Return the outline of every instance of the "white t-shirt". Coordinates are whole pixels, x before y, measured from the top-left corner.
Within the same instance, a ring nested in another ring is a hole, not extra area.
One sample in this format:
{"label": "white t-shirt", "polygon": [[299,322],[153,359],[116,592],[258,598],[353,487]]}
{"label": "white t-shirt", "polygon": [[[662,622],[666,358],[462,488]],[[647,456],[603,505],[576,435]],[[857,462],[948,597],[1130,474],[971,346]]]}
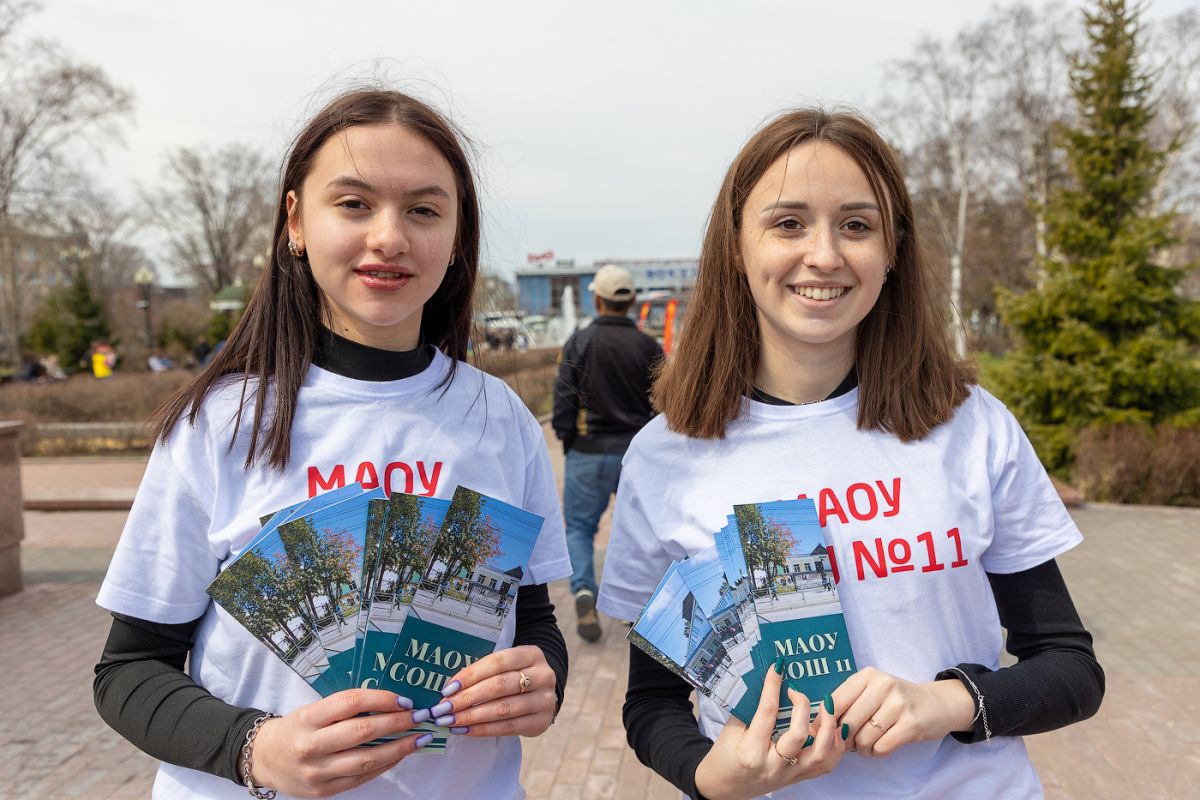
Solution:
{"label": "white t-shirt", "polygon": [[[669,431],[660,415],[635,437],[625,457],[598,602],[600,610],[619,619],[634,620],[670,563],[709,546],[735,504],[808,496],[814,500],[831,539],[840,577],[839,590],[857,666],[874,667],[912,681],[928,682],[941,670],[965,661],[998,669],[1003,636],[986,573],[1013,573],[1043,564],[1082,540],[1017,421],[998,400],[977,386],[951,419],[920,441],[903,443],[892,434],[856,430],[858,390],[817,404],[777,407],[747,400],[723,440],[691,439]],[[968,746],[947,737],[940,741],[911,744],[885,759],[868,759],[848,752],[831,774],[775,792],[772,797],[1040,798],[1043,791],[1019,737],[1001,737]],[[719,706],[700,698],[701,731],[714,740],[728,718]]]}
{"label": "white t-shirt", "polygon": [[[223,566],[240,553],[258,530],[261,516],[337,486],[357,481],[395,491],[450,498],[458,483],[545,517],[523,584],[541,584],[570,575],[556,484],[540,427],[522,402],[503,382],[461,362],[447,390],[437,386],[451,364],[440,352],[421,374],[397,381],[369,382],[345,378],[312,365],[300,390],[292,431],[291,461],[283,475],[258,464],[248,471],[243,468],[250,428],[244,423],[232,452],[228,452],[233,414],[241,392],[241,379],[224,384],[207,398],[194,428],[183,419],[164,446],[155,447],[97,602],[111,611],[163,623],[183,623],[203,616],[190,658],[189,672],[196,681],[225,702],[284,714],[320,698],[317,693],[226,613],[211,603],[204,589]],[[519,798],[520,743],[516,737],[474,738],[451,736],[445,754],[415,754],[381,777],[343,796],[350,798]],[[208,774],[164,763],[154,785],[154,798],[245,798],[245,788]],[[497,646],[512,645],[515,618],[510,615]]]}

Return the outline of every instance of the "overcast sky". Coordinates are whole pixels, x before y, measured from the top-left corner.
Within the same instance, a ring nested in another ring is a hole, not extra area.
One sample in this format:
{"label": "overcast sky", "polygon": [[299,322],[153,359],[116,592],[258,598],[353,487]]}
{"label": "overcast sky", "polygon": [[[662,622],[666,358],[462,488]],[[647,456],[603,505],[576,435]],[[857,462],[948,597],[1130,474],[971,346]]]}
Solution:
{"label": "overcast sky", "polygon": [[[265,150],[276,163],[302,123],[332,92],[356,79],[382,73],[449,112],[478,144],[485,209],[485,263],[510,274],[530,252],[553,250],[557,257],[589,262],[609,257],[695,257],[709,206],[726,165],[749,134],[776,110],[802,103],[850,104],[869,114],[887,86],[889,61],[910,55],[922,34],[946,37],[988,12],[989,0],[923,0],[918,4],[895,2],[672,1],[538,2],[527,0],[332,3],[328,0],[175,2],[170,0],[41,0],[45,8],[26,23],[22,32],[56,39],[135,94],[136,112],[122,146],[113,146],[95,172],[121,197],[132,200],[134,184],[153,185],[166,148],[243,142]],[[1157,0],[1149,10],[1152,18],[1172,15],[1196,0]],[[165,252],[149,253],[163,275]]]}

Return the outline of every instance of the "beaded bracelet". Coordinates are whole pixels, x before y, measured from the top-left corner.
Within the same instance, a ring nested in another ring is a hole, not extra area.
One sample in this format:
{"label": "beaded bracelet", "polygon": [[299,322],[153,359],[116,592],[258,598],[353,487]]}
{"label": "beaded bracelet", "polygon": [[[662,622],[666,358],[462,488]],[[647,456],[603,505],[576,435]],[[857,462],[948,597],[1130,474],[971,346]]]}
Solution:
{"label": "beaded bracelet", "polygon": [[274,800],[277,794],[277,790],[255,787],[251,775],[252,770],[251,759],[252,747],[261,728],[268,720],[279,718],[279,714],[267,713],[255,720],[253,725],[246,735],[246,739],[241,751],[241,760],[240,767],[242,780],[247,787],[250,795],[258,800]]}

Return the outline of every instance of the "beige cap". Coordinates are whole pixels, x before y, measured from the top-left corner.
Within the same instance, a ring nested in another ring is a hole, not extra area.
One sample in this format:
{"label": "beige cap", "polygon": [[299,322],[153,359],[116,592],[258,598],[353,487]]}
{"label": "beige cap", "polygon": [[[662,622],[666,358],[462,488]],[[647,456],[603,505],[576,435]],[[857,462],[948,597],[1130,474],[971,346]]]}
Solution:
{"label": "beige cap", "polygon": [[632,299],[635,293],[635,287],[632,275],[627,269],[613,265],[605,265],[598,270],[588,288],[592,293],[610,301],[623,301]]}

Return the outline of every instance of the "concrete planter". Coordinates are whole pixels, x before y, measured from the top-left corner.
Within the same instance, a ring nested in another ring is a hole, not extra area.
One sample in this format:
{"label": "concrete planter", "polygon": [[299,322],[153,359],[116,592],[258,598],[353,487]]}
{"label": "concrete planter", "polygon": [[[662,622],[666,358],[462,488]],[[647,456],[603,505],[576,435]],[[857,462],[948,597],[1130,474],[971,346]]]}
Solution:
{"label": "concrete planter", "polygon": [[20,467],[19,434],[25,424],[21,422],[0,422],[0,597],[19,592],[23,588],[21,572],[20,545],[24,537]]}

